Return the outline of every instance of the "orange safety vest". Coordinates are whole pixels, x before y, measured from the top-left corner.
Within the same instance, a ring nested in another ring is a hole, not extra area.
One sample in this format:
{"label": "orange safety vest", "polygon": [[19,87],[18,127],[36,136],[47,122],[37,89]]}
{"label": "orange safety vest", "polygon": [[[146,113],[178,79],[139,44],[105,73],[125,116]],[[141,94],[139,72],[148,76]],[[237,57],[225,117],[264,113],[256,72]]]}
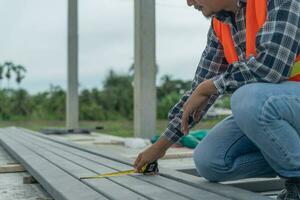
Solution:
{"label": "orange safety vest", "polygon": [[[267,17],[267,0],[251,0],[247,1],[246,12],[246,56],[248,60],[251,55],[256,56],[256,36],[259,31],[265,22]],[[219,20],[214,17],[213,22],[213,28],[218,38],[222,45],[224,50],[224,54],[226,59],[229,64],[233,64],[235,62],[239,61],[236,49],[233,40],[231,32],[229,25]],[[292,72],[289,79],[291,81],[300,81],[300,53],[296,59],[292,69]]]}

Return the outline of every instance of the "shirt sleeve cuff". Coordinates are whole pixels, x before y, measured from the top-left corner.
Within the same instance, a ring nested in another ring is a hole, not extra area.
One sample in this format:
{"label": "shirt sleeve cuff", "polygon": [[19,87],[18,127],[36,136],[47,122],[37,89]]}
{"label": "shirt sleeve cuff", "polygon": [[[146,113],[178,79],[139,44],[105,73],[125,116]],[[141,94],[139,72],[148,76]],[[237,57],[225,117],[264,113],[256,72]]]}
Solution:
{"label": "shirt sleeve cuff", "polygon": [[161,135],[164,137],[169,141],[174,144],[179,141],[181,137],[180,137],[169,129],[167,128],[163,134]]}
{"label": "shirt sleeve cuff", "polygon": [[220,75],[213,77],[212,80],[214,84],[218,91],[219,95],[221,95],[225,93],[226,91],[226,84],[224,79],[222,75]]}
{"label": "shirt sleeve cuff", "polygon": [[184,134],[180,131],[179,131],[181,126],[180,122],[181,121],[176,118],[174,118],[169,124],[165,131],[162,135],[163,136],[165,136],[170,142],[175,143],[179,141],[183,135]]}

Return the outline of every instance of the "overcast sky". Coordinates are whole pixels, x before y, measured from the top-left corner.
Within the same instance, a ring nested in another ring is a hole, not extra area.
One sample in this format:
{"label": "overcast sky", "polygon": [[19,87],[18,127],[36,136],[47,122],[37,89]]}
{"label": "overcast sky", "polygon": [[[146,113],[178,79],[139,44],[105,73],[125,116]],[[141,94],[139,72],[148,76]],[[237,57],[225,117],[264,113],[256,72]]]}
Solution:
{"label": "overcast sky", "polygon": [[[50,84],[59,85],[66,89],[67,50],[67,0],[0,0],[0,63],[7,61],[12,61],[16,64],[24,65],[28,71],[22,87],[33,93],[49,89]],[[110,68],[121,73],[127,73],[130,66],[133,62],[133,0],[79,0],[79,75],[80,89],[86,88],[101,87],[104,80]],[[158,81],[163,74],[168,74],[174,77],[186,80],[192,78],[206,43],[206,36],[209,26],[209,21],[203,17],[200,12],[186,6],[186,0],[157,0],[156,11],[157,33],[157,61],[159,67]]]}

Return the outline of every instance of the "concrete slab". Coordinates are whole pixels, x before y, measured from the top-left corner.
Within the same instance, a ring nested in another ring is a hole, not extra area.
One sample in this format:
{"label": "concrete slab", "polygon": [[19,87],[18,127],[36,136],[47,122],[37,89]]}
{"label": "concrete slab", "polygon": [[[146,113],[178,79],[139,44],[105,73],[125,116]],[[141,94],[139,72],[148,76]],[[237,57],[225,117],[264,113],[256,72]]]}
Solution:
{"label": "concrete slab", "polygon": [[[22,172],[24,173],[10,173],[0,174],[0,200],[39,200],[37,199],[44,200],[50,200],[52,199],[48,193],[39,185],[41,184],[30,184],[24,185],[23,182],[23,178],[27,176],[30,176],[30,174],[26,172]],[[0,148],[0,165],[4,165],[10,163],[17,163],[7,152],[1,145]]]}
{"label": "concrete slab", "polygon": [[7,174],[0,174],[0,200],[27,200],[48,199],[52,199],[48,193],[38,184],[23,184],[23,177],[29,176],[29,173],[11,173]]}
{"label": "concrete slab", "polygon": [[16,162],[8,153],[1,145],[0,147],[0,165],[4,165],[9,164],[16,163]]}

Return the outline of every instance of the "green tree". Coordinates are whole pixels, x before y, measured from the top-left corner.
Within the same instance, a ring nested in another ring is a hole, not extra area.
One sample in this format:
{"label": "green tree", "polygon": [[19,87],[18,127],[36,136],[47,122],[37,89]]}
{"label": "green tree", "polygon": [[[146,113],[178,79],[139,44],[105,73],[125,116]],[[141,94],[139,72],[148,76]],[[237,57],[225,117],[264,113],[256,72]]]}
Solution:
{"label": "green tree", "polygon": [[105,115],[102,106],[97,102],[97,98],[99,94],[99,92],[97,89],[93,89],[92,92],[86,89],[82,91],[79,97],[80,104],[79,102],[80,108],[80,119],[83,120],[105,120]]}
{"label": "green tree", "polygon": [[49,117],[50,113],[48,113],[48,110],[47,110],[49,102],[49,91],[44,91],[46,92],[40,92],[35,95],[34,94],[31,98],[31,101],[33,105],[33,110],[30,118],[33,119],[41,119],[48,120],[46,119],[51,119],[53,118]]}
{"label": "green tree", "polygon": [[47,101],[45,105],[45,108],[48,114],[48,119],[57,120],[65,120],[66,100],[66,94],[64,90],[60,87],[51,85],[50,88],[49,94],[47,96]]}
{"label": "green tree", "polygon": [[172,80],[172,77],[169,75],[165,75],[161,78],[162,84],[157,89],[157,93],[158,101],[162,100],[164,97],[172,93],[173,92],[175,92],[181,95],[186,91],[190,89],[191,87],[191,81],[176,80]]}
{"label": "green tree", "polygon": [[16,81],[19,86],[21,82],[25,77],[25,75],[24,75],[26,71],[25,67],[21,65],[16,65],[18,66],[14,66],[14,69],[13,67],[15,74],[16,72]]}
{"label": "green tree", "polygon": [[168,115],[168,113],[173,106],[177,103],[180,98],[181,95],[175,91],[174,91],[169,94],[165,96],[158,102],[157,117],[160,119],[167,119]]}
{"label": "green tree", "polygon": [[19,86],[21,82],[25,77],[26,70],[24,66],[20,65],[16,65],[12,62],[6,62],[2,65],[1,63],[0,66],[0,81],[2,81],[3,77],[3,72],[7,81],[7,88],[9,88],[10,82],[10,80],[12,76],[12,72],[14,72],[16,75],[16,81]]}
{"label": "green tree", "polygon": [[0,103],[1,101],[0,108],[0,116],[1,120],[10,120],[12,116],[11,110],[10,99],[8,95],[6,90],[0,90]]}
{"label": "green tree", "polygon": [[5,66],[6,65],[0,64],[0,89],[2,86],[3,74]]}
{"label": "green tree", "polygon": [[11,113],[14,117],[16,119],[20,119],[30,115],[32,112],[33,107],[31,103],[31,98],[27,91],[23,89],[17,89],[19,90],[14,90],[12,91],[12,95],[10,99],[11,109]]}
{"label": "green tree", "polygon": [[9,85],[11,84],[9,84],[11,77],[11,72],[14,68],[14,64],[11,62],[5,62],[4,65],[5,70],[6,68],[5,76],[7,80],[7,86],[9,89]]}
{"label": "green tree", "polygon": [[133,117],[133,94],[132,77],[128,75],[122,75],[116,74],[112,69],[109,74],[109,75],[104,82],[104,87],[102,95],[104,97],[100,99],[100,105],[103,105],[103,109],[110,112],[107,113],[107,118],[117,119],[119,118],[123,118],[132,119]]}

